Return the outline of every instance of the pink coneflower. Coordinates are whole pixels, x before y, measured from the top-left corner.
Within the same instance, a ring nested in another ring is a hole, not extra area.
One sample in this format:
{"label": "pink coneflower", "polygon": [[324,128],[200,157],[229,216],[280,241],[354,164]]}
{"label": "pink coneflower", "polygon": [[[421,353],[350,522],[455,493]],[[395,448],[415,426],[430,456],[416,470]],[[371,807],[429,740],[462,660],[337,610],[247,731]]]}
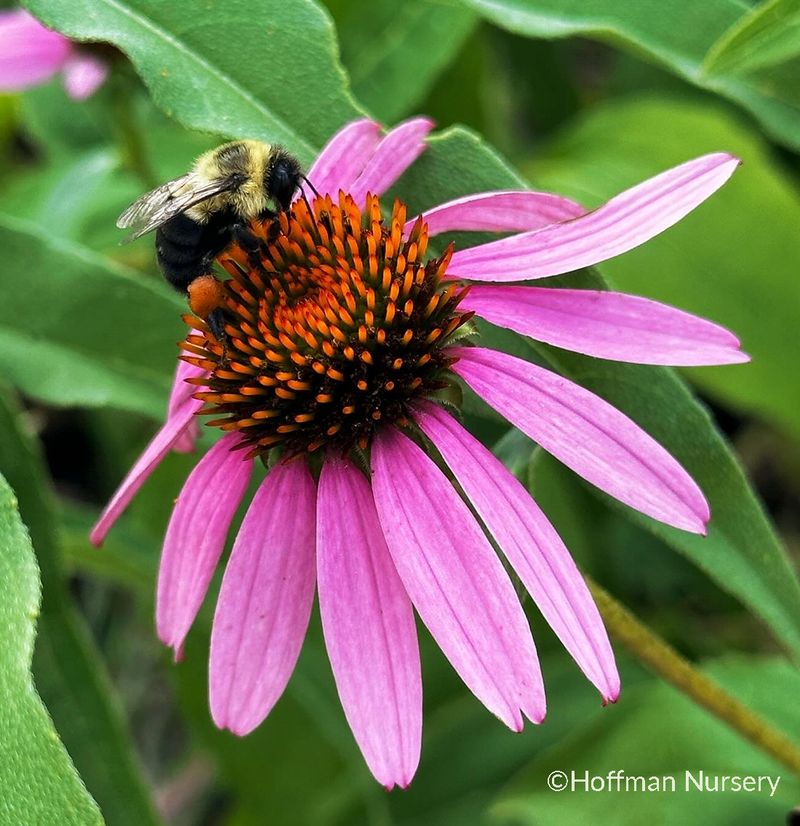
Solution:
{"label": "pink coneflower", "polygon": [[82,100],[93,94],[106,78],[108,69],[106,63],[94,54],[81,48],[62,35],[46,28],[27,12],[21,9],[0,11],[0,91],[19,91],[45,82],[58,73],[62,73],[65,90],[73,99]]}
{"label": "pink coneflower", "polygon": [[[493,539],[561,641],[606,702],[618,698],[619,678],[605,629],[584,581],[559,536],[519,481],[438,401],[449,386],[461,381],[572,470],[629,506],[668,524],[702,535],[710,513],[704,495],[678,462],[629,418],[593,393],[546,369],[470,341],[473,314],[545,342],[603,358],[654,364],[703,365],[746,361],[733,334],[708,321],[646,299],[611,292],[471,284],[525,280],[572,271],[627,251],[678,221],[723,184],[739,163],[729,155],[713,154],[688,162],[621,194],[591,213],[565,198],[531,191],[485,193],[458,199],[409,220],[401,202],[384,215],[378,199],[424,149],[431,122],[414,118],[381,137],[379,125],[365,119],[349,124],[329,142],[308,174],[321,196],[304,193],[274,227],[257,223],[258,252],[232,247],[219,260],[227,272],[225,346],[192,317],[167,419],[101,517],[91,536],[98,544],[150,471],[172,447],[190,448],[196,412],[209,413],[226,433],[196,464],[177,500],[165,541],[156,595],[159,637],[179,654],[211,579],[257,458],[269,467],[234,541],[217,602],[210,652],[210,705],[216,724],[243,736],[261,723],[282,693],[297,661],[317,590],[327,650],[345,714],[371,772],[388,788],[408,785],[418,765],[421,739],[421,679],[414,610],[476,698],[513,730],[545,718],[545,693],[531,631],[506,569],[490,543]],[[429,236],[454,230],[514,231],[508,238],[432,257],[426,254]]]}

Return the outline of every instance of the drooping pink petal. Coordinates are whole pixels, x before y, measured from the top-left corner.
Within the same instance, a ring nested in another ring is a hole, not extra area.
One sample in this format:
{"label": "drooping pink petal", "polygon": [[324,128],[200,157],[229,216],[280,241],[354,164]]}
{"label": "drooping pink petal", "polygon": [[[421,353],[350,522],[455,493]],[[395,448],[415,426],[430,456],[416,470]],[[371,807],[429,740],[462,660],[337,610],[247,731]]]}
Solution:
{"label": "drooping pink petal", "polygon": [[243,452],[231,450],[238,443],[238,434],[228,434],[211,447],[190,473],[176,501],[166,533],[159,569],[156,606],[156,622],[159,639],[178,653],[201,605],[224,547],[230,524],[249,483],[252,470],[252,459],[245,459]]}
{"label": "drooping pink petal", "polygon": [[64,85],[68,95],[76,100],[83,100],[89,97],[102,85],[108,74],[108,64],[96,55],[83,51],[73,50],[63,67]]}
{"label": "drooping pink petal", "polygon": [[372,774],[389,790],[395,785],[405,788],[410,782],[419,763],[422,726],[422,691],[419,654],[413,610],[388,551],[378,519],[369,483],[362,472],[346,460],[326,459],[319,481],[317,516],[317,570],[320,612],[326,645],[341,702],[349,724]]}
{"label": "drooping pink petal", "polygon": [[[347,191],[364,169],[379,143],[381,127],[378,123],[368,119],[362,119],[349,123],[333,136],[322,150],[307,174],[308,178],[321,195],[329,194],[336,196],[340,188]],[[304,190],[307,197],[313,197],[313,191],[304,183]]]}
{"label": "drooping pink petal", "polygon": [[672,307],[641,297],[613,292],[518,286],[494,286],[474,285],[461,303],[461,309],[471,310],[489,322],[559,347],[597,357],[627,362],[678,366],[728,364],[748,361],[749,357],[739,349],[741,343],[730,331],[707,320]]}
{"label": "drooping pink petal", "polygon": [[156,434],[135,463],[105,508],[90,534],[90,541],[96,546],[100,546],[108,532],[143,484],[184,433],[192,420],[195,413],[202,406],[202,402],[189,398],[178,407]]}
{"label": "drooping pink petal", "polygon": [[516,281],[556,275],[599,263],[636,247],[678,222],[725,183],[739,165],[739,159],[724,153],[714,153],[693,160],[658,175],[616,196],[598,209],[572,220],[455,252],[448,268],[448,276],[481,281]]}
{"label": "drooping pink petal", "polygon": [[526,490],[498,459],[452,417],[436,405],[426,402],[417,405],[415,420],[440,453],[499,547],[517,573],[544,617],[591,682],[597,687],[605,701],[615,701],[619,693],[619,678],[612,650],[602,620],[586,585],[562,540]]}
{"label": "drooping pink petal", "polygon": [[454,348],[449,352],[461,359],[451,367],[476,393],[528,436],[578,474],[620,501],[662,522],[687,531],[703,534],[710,515],[707,502],[698,486],[676,460],[659,444],[623,413],[593,393],[550,371],[505,353],[476,347],[472,348]]}
{"label": "drooping pink petal", "polygon": [[[452,231],[522,232],[536,229],[583,215],[586,211],[582,206],[564,197],[544,192],[528,191],[500,191],[475,194],[444,203],[427,211],[423,215],[430,236]],[[410,232],[417,218],[407,221],[404,229],[405,235]]]}
{"label": "drooping pink petal", "polygon": [[545,713],[544,689],[535,648],[528,624],[508,575],[477,522],[443,473],[415,443],[392,427],[379,432],[372,445],[373,492],[380,523],[397,572],[421,618],[444,653],[469,688],[483,704],[513,730],[522,730],[523,720],[520,711],[536,723],[542,720]]}
{"label": "drooping pink petal", "polygon": [[223,579],[213,623],[209,666],[211,714],[216,725],[240,735],[247,734],[262,722],[281,695],[291,675],[300,652],[312,609],[315,581],[315,486],[304,460],[276,465],[269,473],[252,501],[235,542]]}
{"label": "drooping pink petal", "polygon": [[425,138],[434,125],[431,120],[424,118],[414,118],[394,127],[379,143],[366,167],[348,190],[357,204],[362,205],[368,192],[378,196],[386,192],[391,186],[425,149]]}
{"label": "drooping pink petal", "polygon": [[[167,418],[171,417],[193,393],[204,390],[201,386],[187,383],[186,379],[204,376],[208,373],[202,368],[179,359],[177,365],[168,403]],[[179,453],[188,453],[193,451],[200,433],[199,425],[196,418],[191,419],[184,432],[173,445],[172,450]]]}
{"label": "drooping pink petal", "polygon": [[26,11],[20,9],[0,11],[0,91],[18,91],[44,82],[59,71],[71,52],[71,44],[69,40],[56,32],[47,29]]}

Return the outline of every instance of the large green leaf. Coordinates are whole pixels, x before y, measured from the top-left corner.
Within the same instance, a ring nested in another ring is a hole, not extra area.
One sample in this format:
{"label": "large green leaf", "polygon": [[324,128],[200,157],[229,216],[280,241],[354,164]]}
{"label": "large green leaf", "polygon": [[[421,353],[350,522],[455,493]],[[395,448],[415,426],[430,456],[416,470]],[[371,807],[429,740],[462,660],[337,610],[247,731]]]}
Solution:
{"label": "large green leaf", "polygon": [[[553,363],[564,375],[593,390],[624,411],[675,455],[698,481],[710,501],[713,516],[708,537],[703,538],[669,528],[625,507],[624,513],[658,535],[707,573],[718,585],[735,596],[766,623],[787,648],[800,658],[800,584],[737,460],[706,411],[674,373],[667,369],[620,364],[558,351],[540,344],[527,352],[530,359],[537,355]],[[419,209],[438,201],[476,191],[520,186],[520,179],[474,135],[457,128],[434,138],[428,151],[397,188]],[[597,276],[573,275],[552,283],[564,286],[603,287]],[[500,341],[488,325],[484,327],[483,343],[491,346],[494,341],[507,350],[511,335],[504,332]],[[524,356],[525,349],[520,338],[513,351]]]}
{"label": "large green leaf", "polygon": [[5,260],[0,275],[5,310],[0,325],[0,363],[5,376],[30,396],[59,405],[114,406],[160,417],[163,413],[175,351],[174,343],[182,337],[179,299],[165,284],[115,263],[74,242],[58,239],[34,223],[0,215],[0,240]]}
{"label": "large green leaf", "polygon": [[703,67],[706,73],[724,79],[727,75],[742,80],[757,88],[764,96],[781,97],[785,95],[788,102],[800,106],[800,97],[796,81],[800,67],[800,2],[796,0],[767,0],[756,7],[723,37],[708,54]]}
{"label": "large green leaf", "polygon": [[612,103],[593,110],[526,168],[538,186],[569,194],[593,206],[634,183],[696,155],[719,150],[732,152],[744,160],[731,181],[705,204],[670,231],[623,256],[599,266],[614,286],[664,301],[718,321],[735,331],[754,360],[741,368],[703,368],[690,371],[692,379],[715,396],[746,411],[758,413],[800,437],[800,383],[787,379],[796,372],[796,331],[800,326],[800,286],[796,263],[800,258],[800,192],[762,143],[719,108],[659,97]]}
{"label": "large green leaf", "polygon": [[57,823],[67,826],[84,826],[103,822],[96,805],[85,789],[54,729],[48,714],[33,687],[30,669],[40,597],[38,574],[29,536],[20,519],[14,494],[4,478],[0,476],[0,579],[5,589],[0,603],[0,624],[3,630],[3,643],[0,649],[0,786],[0,822],[22,826]]}
{"label": "large green leaf", "polygon": [[[580,826],[586,823],[610,823],[633,826],[644,823],[732,826],[781,822],[800,794],[800,782],[783,767],[669,686],[653,681],[632,688],[614,711],[579,727],[570,739],[532,761],[499,798],[492,811],[499,822],[540,826]],[[796,731],[800,723],[797,704],[784,702],[800,692],[800,675],[783,661],[739,658],[716,663],[708,669],[713,677],[784,731]],[[675,792],[662,781],[660,791],[615,791],[615,780],[608,791],[584,791],[581,786],[559,792],[548,789],[547,776],[553,771],[574,772],[579,779],[585,776],[603,778],[620,769],[629,777],[640,776],[675,779]],[[688,771],[696,779],[703,771],[710,781],[724,775],[769,777],[778,784],[774,791],[764,779],[760,791],[700,791],[685,777]]]}
{"label": "large green leaf", "polygon": [[72,757],[111,826],[148,826],[159,823],[145,787],[115,694],[85,625],[68,598],[56,535],[57,531],[51,498],[46,486],[43,464],[36,445],[24,430],[20,412],[16,410],[5,393],[0,398],[0,471],[13,483],[19,499],[21,513],[30,527],[42,576],[42,603],[33,664],[36,685]]}
{"label": "large green leaf", "polygon": [[415,105],[419,104],[438,76],[450,63],[474,28],[478,17],[471,10],[437,0],[408,0],[400,4],[392,0],[373,0],[366,15],[363,6],[345,0],[327,3],[335,17],[344,62],[349,74],[354,94],[376,116],[390,123],[410,113]]}
{"label": "large green leaf", "polygon": [[339,62],[333,28],[327,15],[311,0],[298,0],[288,3],[281,0],[239,0],[199,5],[191,0],[76,0],[67,4],[58,0],[31,0],[24,5],[45,23],[76,39],[108,41],[129,55],[161,109],[191,128],[234,137],[250,137],[285,144],[306,163],[336,128],[359,113],[348,92],[346,78]]}
{"label": "large green leaf", "polygon": [[[620,3],[613,0],[461,0],[497,25],[523,35],[546,39],[573,36],[585,36],[609,42],[645,56],[699,87],[716,92],[734,101],[758,117],[773,136],[792,147],[800,146],[800,114],[794,61],[784,62],[792,56],[796,59],[798,39],[796,27],[786,26],[779,35],[781,23],[767,26],[774,14],[774,9],[751,11],[751,6],[742,0],[709,0],[699,3],[688,0],[646,0],[634,3]],[[784,3],[766,3],[770,7],[778,6],[785,21],[798,12],[797,0],[788,0]],[[768,59],[751,58],[766,42],[770,47]],[[758,71],[750,71],[750,60],[758,62]],[[738,60],[724,58],[734,51]],[[746,71],[739,70],[744,62]]]}

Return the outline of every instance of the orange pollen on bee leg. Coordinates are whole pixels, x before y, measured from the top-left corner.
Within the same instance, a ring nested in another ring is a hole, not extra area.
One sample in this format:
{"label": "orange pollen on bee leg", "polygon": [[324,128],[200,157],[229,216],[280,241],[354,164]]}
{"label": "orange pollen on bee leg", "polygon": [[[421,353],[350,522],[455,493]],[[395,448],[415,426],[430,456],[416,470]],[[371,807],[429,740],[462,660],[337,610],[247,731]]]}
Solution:
{"label": "orange pollen on bee leg", "polygon": [[189,306],[193,313],[200,318],[206,319],[213,310],[217,309],[223,305],[226,292],[222,282],[210,273],[194,279],[187,288]]}

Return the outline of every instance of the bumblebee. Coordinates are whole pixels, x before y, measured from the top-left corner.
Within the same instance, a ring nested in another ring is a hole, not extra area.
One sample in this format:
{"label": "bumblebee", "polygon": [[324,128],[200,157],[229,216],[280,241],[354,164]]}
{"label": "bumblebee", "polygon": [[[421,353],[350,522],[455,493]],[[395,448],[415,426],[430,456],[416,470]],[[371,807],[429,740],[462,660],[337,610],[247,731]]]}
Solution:
{"label": "bumblebee", "polygon": [[201,155],[187,174],[165,183],[142,196],[119,216],[116,227],[134,229],[130,241],[156,229],[156,249],[158,263],[167,281],[188,297],[190,307],[196,315],[207,320],[213,334],[221,339],[223,324],[221,310],[222,286],[212,273],[213,260],[236,239],[246,247],[254,241],[246,225],[252,220],[275,217],[278,210],[287,210],[303,176],[298,161],[281,147],[254,140],[240,140],[224,144]]}

